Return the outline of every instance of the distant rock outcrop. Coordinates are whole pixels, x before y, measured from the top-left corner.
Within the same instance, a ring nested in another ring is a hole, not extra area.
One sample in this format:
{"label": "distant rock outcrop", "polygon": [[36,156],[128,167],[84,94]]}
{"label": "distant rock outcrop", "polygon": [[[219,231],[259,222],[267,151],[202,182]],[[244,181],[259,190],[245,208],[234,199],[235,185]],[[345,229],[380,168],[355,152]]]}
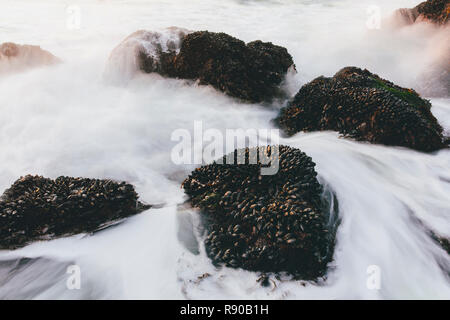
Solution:
{"label": "distant rock outcrop", "polygon": [[449,22],[450,8],[450,0],[430,0],[421,3],[412,9],[408,9],[404,8],[396,10],[392,16],[387,21],[388,28],[401,29],[407,27],[415,33],[414,37],[426,44],[425,50],[426,54],[422,61],[422,69],[416,80],[415,88],[422,94],[428,97],[450,97],[450,26]]}
{"label": "distant rock outcrop", "polygon": [[442,128],[430,111],[431,106],[430,102],[421,98],[414,90],[402,88],[368,71],[353,67],[346,67],[341,70],[332,78],[320,77],[303,86],[288,106],[282,109],[276,121],[290,135],[303,131],[334,130],[358,140],[393,146],[401,146],[428,152],[437,150],[445,147]]}
{"label": "distant rock outcrop", "polygon": [[11,249],[25,245],[30,242],[38,240],[46,240],[60,236],[93,231],[105,224],[140,212],[150,207],[138,202],[138,197],[133,186],[124,182],[120,183],[109,180],[104,180],[64,177],[60,177],[55,180],[29,175],[19,179],[6,191],[0,199],[0,248]]}
{"label": "distant rock outcrop", "polygon": [[269,101],[284,94],[280,86],[290,68],[295,69],[292,58],[285,48],[265,42],[256,41],[246,44],[242,41],[224,33],[217,33],[205,31],[192,32],[182,29],[171,28],[167,33],[140,31],[131,35],[121,44],[112,51],[106,74],[111,75],[116,79],[129,78],[137,70],[141,70],[147,73],[155,72],[164,76],[176,78],[198,80],[200,84],[209,85],[231,96],[250,102],[260,102]]}
{"label": "distant rock outcrop", "polygon": [[429,0],[421,3],[415,7],[410,9],[406,8],[398,9],[396,12],[396,18],[400,24],[406,25],[415,23],[426,22],[432,23],[438,25],[447,25],[449,21],[450,9],[450,0]]}
{"label": "distant rock outcrop", "polygon": [[32,68],[34,67],[50,65],[60,62],[60,59],[59,59],[49,52],[42,49],[38,46],[30,45],[21,45],[8,42],[0,45],[0,74],[20,71]]}

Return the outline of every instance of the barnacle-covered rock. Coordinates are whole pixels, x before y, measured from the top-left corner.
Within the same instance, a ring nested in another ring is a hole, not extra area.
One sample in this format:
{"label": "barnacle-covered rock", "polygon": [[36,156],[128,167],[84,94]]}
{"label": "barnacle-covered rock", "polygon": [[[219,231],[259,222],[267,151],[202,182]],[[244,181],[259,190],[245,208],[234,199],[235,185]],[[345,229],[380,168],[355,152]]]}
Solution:
{"label": "barnacle-covered rock", "polygon": [[40,66],[52,65],[61,61],[48,51],[42,49],[38,46],[32,45],[21,45],[9,42],[0,44],[0,74],[5,73],[16,72]]}
{"label": "barnacle-covered rock", "polygon": [[445,147],[442,128],[430,111],[431,106],[430,102],[420,97],[414,90],[402,88],[368,71],[353,67],[346,67],[341,70],[332,78],[320,77],[302,87],[288,106],[282,109],[276,121],[285,132],[290,135],[303,131],[334,130],[356,139],[384,145],[401,146],[427,152],[434,151]]}
{"label": "barnacle-covered rock", "polygon": [[140,212],[150,207],[138,202],[138,196],[133,186],[124,182],[119,183],[109,180],[104,180],[64,177],[60,177],[55,180],[29,175],[19,179],[8,189],[4,193],[0,199],[0,248],[14,248],[22,246],[32,241],[46,239],[59,236],[93,231],[105,224]]}
{"label": "barnacle-covered rock", "polygon": [[242,41],[224,33],[217,33],[205,31],[192,32],[184,29],[171,28],[163,32],[138,31],[126,38],[111,54],[106,71],[107,76],[116,80],[122,78],[129,78],[138,70],[148,73],[154,72],[168,77],[195,80],[204,85],[209,85],[231,96],[250,102],[261,102],[284,96],[284,92],[280,87],[289,69],[296,70],[291,56],[286,49],[268,42],[254,41],[246,44]]}
{"label": "barnacle-covered rock", "polygon": [[403,8],[396,11],[396,17],[399,23],[404,24],[410,24],[422,22],[430,22],[439,25],[447,25],[449,21],[450,9],[450,0],[429,0],[421,3],[415,7],[410,9]]}
{"label": "barnacle-covered rock", "polygon": [[[315,165],[311,158],[299,150],[285,146],[269,146],[257,148],[234,150],[234,164],[227,164],[226,157],[213,163],[196,169],[183,183],[184,189],[194,207],[200,208],[205,222],[206,237],[205,244],[208,255],[214,264],[265,272],[286,272],[298,278],[313,279],[324,276],[333,253],[335,224],[329,224],[330,214],[326,212],[321,196],[323,190],[316,178]],[[261,175],[260,168],[269,162],[256,158],[259,152],[266,155],[272,164],[279,159],[279,171],[273,175]],[[245,161],[236,162],[238,155],[245,155]]]}

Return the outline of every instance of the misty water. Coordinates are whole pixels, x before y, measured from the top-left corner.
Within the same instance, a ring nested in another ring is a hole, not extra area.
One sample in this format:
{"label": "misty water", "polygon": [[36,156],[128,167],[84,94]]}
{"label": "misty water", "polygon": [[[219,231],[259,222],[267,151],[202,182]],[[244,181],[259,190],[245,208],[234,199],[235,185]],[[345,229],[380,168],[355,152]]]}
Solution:
{"label": "misty water", "polygon": [[[281,105],[244,104],[211,88],[153,74],[138,74],[124,84],[112,83],[105,78],[105,68],[112,49],[131,33],[141,29],[162,30],[171,26],[228,33],[247,42],[258,39],[286,47],[293,57],[298,73],[288,77],[285,86],[292,95],[305,83],[320,75],[331,76],[344,66],[353,65],[367,69],[404,87],[419,88],[419,77],[436,54],[431,49],[434,37],[426,27],[392,30],[367,28],[367,9],[374,2],[364,0],[276,1],[173,1],[104,0],[58,1],[0,0],[0,41],[39,45],[63,60],[62,64],[0,76],[0,192],[24,174],[37,174],[52,178],[63,175],[124,180],[133,184],[144,202],[161,205],[96,233],[34,243],[14,251],[0,250],[0,298],[75,299],[320,299],[450,299],[450,257],[429,235],[429,230],[443,237],[450,237],[450,150],[426,154],[403,148],[373,145],[341,138],[334,132],[300,133],[290,138],[281,138],[280,142],[306,152],[316,162],[319,181],[335,192],[339,205],[340,224],[334,256],[326,280],[316,283],[272,277],[271,286],[262,288],[257,282],[258,273],[212,266],[202,244],[197,213],[184,206],[185,197],[180,185],[195,165],[175,165],[171,159],[171,151],[176,143],[170,139],[173,131],[180,128],[193,131],[194,121],[202,121],[204,129],[273,128],[272,121]],[[450,99],[432,97],[432,111],[446,131],[450,133]],[[381,15],[387,16],[397,8],[414,6],[421,1],[377,0]],[[67,290],[67,267],[74,264],[80,266],[82,283],[79,290]],[[367,286],[369,266],[377,266],[381,274],[379,291]],[[80,29],[67,26],[71,6],[80,9]]]}

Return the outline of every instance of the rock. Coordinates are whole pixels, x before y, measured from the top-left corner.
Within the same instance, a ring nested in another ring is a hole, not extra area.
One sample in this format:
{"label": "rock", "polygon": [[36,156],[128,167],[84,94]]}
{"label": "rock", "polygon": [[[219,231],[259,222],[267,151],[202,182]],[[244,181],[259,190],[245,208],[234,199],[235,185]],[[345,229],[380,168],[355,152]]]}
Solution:
{"label": "rock", "polygon": [[396,18],[401,25],[405,25],[423,22],[427,22],[432,23],[438,25],[447,25],[449,21],[450,7],[450,0],[429,0],[421,3],[415,7],[411,9],[407,9],[403,8],[396,11]]}
{"label": "rock", "polygon": [[362,141],[393,146],[401,146],[427,152],[435,151],[445,147],[442,128],[430,111],[431,106],[430,102],[421,98],[414,90],[402,88],[368,71],[353,67],[346,67],[341,70],[332,78],[320,77],[303,86],[288,106],[282,109],[276,121],[285,132],[290,135],[303,131],[335,130],[346,136]]}
{"label": "rock", "polygon": [[292,58],[285,48],[268,43],[257,41],[246,44],[242,41],[224,33],[216,33],[205,31],[192,32],[182,29],[173,29],[162,33],[140,31],[131,35],[112,52],[108,68],[108,74],[113,74],[114,78],[129,77],[135,73],[137,69],[147,73],[155,72],[167,77],[196,80],[203,85],[209,85],[231,96],[250,102],[261,102],[270,101],[275,98],[285,96],[280,86],[289,69],[296,70]]}
{"label": "rock", "polygon": [[46,240],[60,236],[93,231],[105,224],[140,212],[150,207],[137,201],[138,197],[133,186],[124,182],[119,183],[109,180],[104,180],[64,177],[60,177],[55,180],[29,175],[19,179],[8,189],[4,193],[0,199],[0,248],[11,249],[19,247],[36,240]]}
{"label": "rock", "polygon": [[185,35],[179,54],[175,58],[175,72],[174,76],[186,79],[198,79],[201,84],[208,84],[229,95],[244,100],[252,102],[259,102],[268,101],[283,94],[279,86],[283,80],[289,68],[294,66],[292,58],[285,48],[268,43],[257,41],[251,42],[246,45],[244,42],[224,33],[216,33],[205,31],[200,31]]}
{"label": "rock", "polygon": [[445,251],[450,255],[450,238],[444,236],[440,236],[436,233],[431,230],[428,230],[429,233],[431,238]]}
{"label": "rock", "polygon": [[450,255],[450,240],[446,238],[442,238],[444,237],[440,238],[439,239],[439,243],[446,252]]}
{"label": "rock", "polygon": [[109,80],[116,82],[126,81],[132,78],[137,72],[142,71],[146,73],[156,72],[160,74],[173,76],[173,59],[180,49],[182,38],[191,31],[175,27],[171,27],[159,32],[153,32],[142,30],[135,32],[122,41],[111,53],[107,65],[105,72],[105,77]]}
{"label": "rock", "polygon": [[55,64],[60,62],[60,60],[49,52],[42,49],[38,46],[30,45],[20,45],[8,42],[0,45],[0,74],[21,71],[35,67]]}
{"label": "rock", "polygon": [[428,97],[450,97],[450,26],[449,22],[450,4],[450,0],[430,0],[421,3],[414,8],[410,9],[403,8],[396,10],[392,16],[388,18],[386,22],[389,29],[394,30],[400,29],[404,32],[403,27],[408,27],[414,36],[416,41],[421,44],[426,54],[421,59],[419,66],[413,66],[421,68],[413,87],[421,94]]}
{"label": "rock", "polygon": [[[287,272],[297,278],[308,279],[315,279],[326,274],[328,264],[332,259],[335,237],[335,223],[328,225],[329,217],[321,196],[323,190],[316,178],[315,165],[308,156],[299,150],[285,146],[234,150],[235,161],[238,154],[245,154],[245,164],[222,164],[217,162],[197,168],[182,184],[192,206],[201,209],[206,232],[205,247],[214,264],[263,272]],[[273,162],[279,157],[279,171],[274,175],[260,175],[261,161],[257,162],[255,154],[259,150],[270,156]],[[227,163],[224,156],[221,163]]]}

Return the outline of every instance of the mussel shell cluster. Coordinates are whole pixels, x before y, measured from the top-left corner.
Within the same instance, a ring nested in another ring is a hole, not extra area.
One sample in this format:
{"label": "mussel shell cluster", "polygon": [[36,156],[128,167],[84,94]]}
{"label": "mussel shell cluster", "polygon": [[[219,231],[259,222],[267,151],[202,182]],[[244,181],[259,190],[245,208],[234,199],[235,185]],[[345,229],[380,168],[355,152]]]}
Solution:
{"label": "mussel shell cluster", "polygon": [[138,196],[133,186],[124,182],[119,183],[111,180],[105,180],[65,177],[60,177],[54,180],[38,176],[28,175],[19,179],[8,189],[4,193],[0,199],[0,248],[12,248],[19,247],[33,240],[46,239],[56,236],[92,231],[106,223],[138,213],[148,207],[138,202]]}
{"label": "mussel shell cluster", "polygon": [[170,49],[165,51],[159,50],[156,61],[154,56],[141,51],[139,58],[139,64],[144,72],[156,72],[169,77],[198,80],[200,84],[210,85],[219,90],[229,95],[246,101],[255,102],[269,101],[277,97],[283,96],[284,92],[279,87],[290,67],[295,67],[291,56],[285,48],[268,43],[257,41],[246,44],[242,41],[224,33],[217,33],[205,31],[199,31],[182,35],[181,46],[180,50]]}
{"label": "mussel shell cluster", "polygon": [[[334,231],[327,225],[328,219],[321,196],[323,190],[316,177],[315,164],[306,154],[297,149],[286,146],[266,147],[234,150],[234,157],[245,152],[245,164],[226,164],[227,155],[222,160],[197,168],[182,184],[192,206],[201,209],[206,232],[205,247],[208,255],[214,264],[265,272],[286,272],[301,279],[315,279],[326,274],[327,264],[331,261],[334,247]],[[272,161],[279,161],[279,171],[274,175],[261,175],[260,169],[266,162],[251,160],[259,152],[263,152]]]}
{"label": "mussel shell cluster", "polygon": [[402,88],[369,72],[355,67],[347,67],[338,72],[333,78],[320,77],[303,86],[288,106],[282,109],[276,121],[285,132],[289,135],[302,131],[335,130],[346,136],[359,140],[386,145],[407,147],[421,151],[430,152],[445,147],[442,128],[430,111],[431,106],[430,102],[421,98],[414,90]]}
{"label": "mussel shell cluster", "polygon": [[423,21],[423,20],[432,22],[438,24],[442,25],[446,25],[449,21],[450,3],[448,0],[429,0],[421,3],[412,9],[410,9],[411,14],[414,16],[416,21]]}

